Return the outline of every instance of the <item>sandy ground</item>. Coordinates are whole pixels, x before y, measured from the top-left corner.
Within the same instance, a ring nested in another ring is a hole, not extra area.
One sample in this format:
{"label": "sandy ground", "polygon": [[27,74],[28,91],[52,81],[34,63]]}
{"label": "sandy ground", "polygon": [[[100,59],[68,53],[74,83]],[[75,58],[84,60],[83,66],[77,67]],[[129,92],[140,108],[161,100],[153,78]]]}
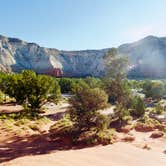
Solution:
{"label": "sandy ground", "polygon": [[[166,166],[166,136],[161,138],[155,139],[150,138],[151,132],[144,133],[133,130],[129,133],[135,136],[136,140],[131,143],[121,142],[116,143],[112,145],[102,146],[97,146],[89,148],[77,149],[73,149],[70,147],[65,150],[60,150],[59,145],[63,146],[63,142],[50,141],[47,134],[39,136],[34,137],[29,135],[24,137],[20,138],[14,133],[7,131],[3,129],[3,124],[1,124],[0,129],[0,166]],[[50,110],[46,112],[45,115],[54,121],[60,118],[65,111],[68,105],[62,104],[57,106],[48,104],[46,108]],[[9,111],[14,109],[18,110],[22,107],[12,106],[11,107],[5,106],[0,106],[0,110],[8,109]],[[149,146],[151,150],[143,149],[145,144]],[[118,137],[123,138],[125,134],[120,133]]]}
{"label": "sandy ground", "polygon": [[122,143],[117,143],[113,145],[102,146],[77,150],[62,151],[55,153],[45,155],[31,156],[26,157],[18,158],[7,163],[1,164],[4,166],[57,166],[145,166],[143,165],[150,166],[165,166],[166,164],[166,154],[162,153],[159,154],[158,151],[151,150],[149,151],[145,150],[135,147],[130,144],[124,143],[120,142]]}
{"label": "sandy ground", "polygon": [[11,103],[12,104],[8,103],[10,104],[0,104],[0,113],[7,113],[18,112],[24,109],[23,108],[22,106]]}

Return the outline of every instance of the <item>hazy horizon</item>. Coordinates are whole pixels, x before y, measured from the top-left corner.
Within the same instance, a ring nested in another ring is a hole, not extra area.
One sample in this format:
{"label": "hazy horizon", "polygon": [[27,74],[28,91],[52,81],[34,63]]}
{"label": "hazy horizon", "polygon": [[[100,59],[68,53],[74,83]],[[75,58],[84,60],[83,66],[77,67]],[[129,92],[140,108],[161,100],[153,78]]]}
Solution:
{"label": "hazy horizon", "polygon": [[26,1],[20,0],[9,1],[11,0],[0,1],[1,8],[0,13],[2,17],[1,20],[0,34],[9,37],[14,37],[29,42],[33,42],[38,44],[41,46],[51,48],[56,48],[60,50],[74,50],[97,49],[116,47],[122,44],[133,42],[150,35],[157,36],[166,36],[166,32],[165,30],[166,24],[165,20],[166,16],[166,12],[165,8],[166,4],[166,0],[142,0],[138,1],[128,0],[124,1],[118,0],[83,0],[85,1],[77,0],[50,0],[46,1],[42,0],[30,0]]}

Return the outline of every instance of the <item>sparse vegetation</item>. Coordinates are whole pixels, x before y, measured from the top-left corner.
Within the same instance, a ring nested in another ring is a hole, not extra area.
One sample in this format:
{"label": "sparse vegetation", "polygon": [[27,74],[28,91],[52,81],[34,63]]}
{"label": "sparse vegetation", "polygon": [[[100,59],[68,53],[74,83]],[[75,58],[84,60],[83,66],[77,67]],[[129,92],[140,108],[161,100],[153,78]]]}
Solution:
{"label": "sparse vegetation", "polygon": [[[8,96],[15,100],[15,102],[24,106],[24,110],[20,112],[7,114],[2,112],[0,115],[0,120],[4,122],[4,127],[11,132],[13,127],[16,128],[15,132],[20,133],[23,131],[30,131],[34,133],[40,133],[45,130],[41,129],[47,124],[51,124],[49,119],[44,116],[38,116],[38,114],[47,112],[46,107],[44,112],[41,109],[42,105],[48,102],[52,102],[57,103],[60,98],[60,90],[64,93],[73,94],[64,102],[68,102],[71,105],[65,115],[59,120],[49,127],[50,139],[67,139],[72,144],[94,145],[99,144],[104,144],[102,145],[113,143],[116,139],[115,129],[126,134],[133,130],[146,132],[155,130],[156,129],[162,131],[163,133],[166,131],[166,127],[157,120],[150,118],[149,114],[165,115],[165,106],[161,103],[156,104],[155,108],[147,112],[145,108],[144,99],[132,93],[132,88],[135,88],[136,90],[145,92],[146,96],[158,101],[164,93],[164,86],[160,87],[161,84],[144,81],[140,82],[126,79],[126,68],[127,60],[118,56],[117,51],[114,49],[107,54],[105,58],[111,58],[111,64],[108,64],[108,72],[103,79],[88,77],[84,79],[70,78],[59,78],[55,79],[44,75],[38,75],[31,71],[24,71],[20,74],[2,74],[0,77],[0,102],[5,102],[6,96]],[[102,110],[110,107],[111,104],[115,105],[111,117],[106,114],[102,114]],[[134,136],[127,135],[121,140],[128,141],[134,141]],[[117,124],[114,129],[110,128],[110,124],[114,123],[115,121]]]}

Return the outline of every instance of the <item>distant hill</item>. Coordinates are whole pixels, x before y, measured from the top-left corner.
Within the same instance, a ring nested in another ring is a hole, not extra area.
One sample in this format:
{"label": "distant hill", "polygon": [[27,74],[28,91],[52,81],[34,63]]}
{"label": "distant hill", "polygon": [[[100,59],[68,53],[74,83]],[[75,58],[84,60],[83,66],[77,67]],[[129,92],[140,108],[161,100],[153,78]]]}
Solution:
{"label": "distant hill", "polygon": [[[70,51],[65,51],[49,48],[40,47],[40,46],[34,43],[30,43],[14,38],[10,38],[0,35],[0,69],[4,71],[10,71],[19,72],[24,69],[31,69],[39,73],[52,74],[50,75],[58,76],[62,75],[67,76],[81,77],[88,76],[102,76],[105,68],[103,58],[108,49],[94,50]],[[130,64],[128,75],[131,77],[166,77],[166,38],[162,37],[149,36],[145,38],[136,42],[122,45],[117,48],[120,54],[129,56]]]}
{"label": "distant hill", "polygon": [[128,74],[129,74],[130,77],[166,77],[166,37],[161,37],[149,36],[145,38],[133,43],[127,44],[122,45],[118,47],[120,53],[128,55],[129,58],[131,63],[131,69]]}

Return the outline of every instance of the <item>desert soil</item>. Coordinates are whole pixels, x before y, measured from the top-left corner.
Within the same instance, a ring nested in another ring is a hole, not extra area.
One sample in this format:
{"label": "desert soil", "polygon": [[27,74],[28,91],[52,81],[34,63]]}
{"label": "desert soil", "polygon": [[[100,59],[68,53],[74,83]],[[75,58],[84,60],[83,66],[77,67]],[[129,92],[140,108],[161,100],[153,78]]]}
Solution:
{"label": "desert soil", "polygon": [[[14,133],[3,128],[3,124],[0,125],[0,160],[1,166],[145,166],[166,166],[166,137],[163,137],[155,139],[150,138],[151,132],[144,133],[133,130],[129,133],[137,138],[132,143],[122,142],[115,143],[112,145],[102,146],[98,146],[86,148],[74,149],[71,147],[65,147],[64,142],[60,140],[56,141],[49,139],[49,135],[47,133],[40,135],[32,135],[24,133],[24,137],[20,137]],[[68,106],[64,104],[57,106],[52,106],[48,105],[47,107],[50,107],[48,112],[45,115],[53,121],[61,117],[61,113],[65,111]],[[8,112],[12,111],[8,108],[16,109],[14,105],[10,107],[5,107],[5,109],[9,109]],[[119,134],[119,138],[123,138],[126,134]],[[148,150],[143,148],[146,145],[151,148]],[[55,113],[54,109],[59,110]],[[21,109],[21,108],[17,106],[17,109]],[[0,110],[3,108],[0,106]],[[63,149],[60,148],[62,145]]]}

